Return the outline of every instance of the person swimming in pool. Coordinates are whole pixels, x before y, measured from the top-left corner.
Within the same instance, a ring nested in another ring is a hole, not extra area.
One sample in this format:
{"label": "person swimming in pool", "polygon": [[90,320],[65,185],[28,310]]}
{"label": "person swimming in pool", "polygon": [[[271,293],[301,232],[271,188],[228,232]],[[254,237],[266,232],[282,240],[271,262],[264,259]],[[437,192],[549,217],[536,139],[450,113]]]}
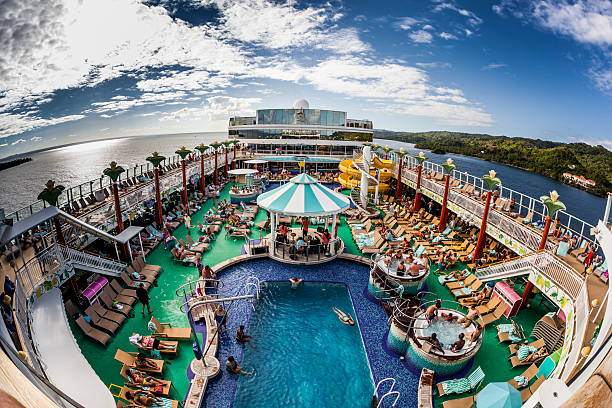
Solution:
{"label": "person swimming in pool", "polygon": [[289,280],[291,284],[291,289],[295,290],[299,284],[303,283],[305,281],[301,278],[291,277]]}
{"label": "person swimming in pool", "polygon": [[332,310],[337,314],[340,321],[345,324],[349,325],[354,326],[355,323],[353,319],[350,314],[346,314],[346,313],[340,310],[335,307],[332,307]]}

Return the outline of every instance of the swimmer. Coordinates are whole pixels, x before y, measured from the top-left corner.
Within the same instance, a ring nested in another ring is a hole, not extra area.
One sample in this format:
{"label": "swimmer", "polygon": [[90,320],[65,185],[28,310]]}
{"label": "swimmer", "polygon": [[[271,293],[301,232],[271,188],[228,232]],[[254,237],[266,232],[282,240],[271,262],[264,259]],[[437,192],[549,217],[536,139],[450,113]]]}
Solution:
{"label": "swimmer", "polygon": [[339,319],[342,323],[354,326],[355,323],[352,317],[344,312],[340,310],[335,307],[332,307],[332,310],[337,314]]}
{"label": "swimmer", "polygon": [[460,318],[456,315],[451,314],[453,313],[446,313],[442,312],[441,314],[441,318],[446,321],[449,322],[455,322]]}
{"label": "swimmer", "polygon": [[299,284],[303,283],[305,281],[301,278],[292,277],[289,281],[290,281],[291,285],[291,289],[295,290]]}

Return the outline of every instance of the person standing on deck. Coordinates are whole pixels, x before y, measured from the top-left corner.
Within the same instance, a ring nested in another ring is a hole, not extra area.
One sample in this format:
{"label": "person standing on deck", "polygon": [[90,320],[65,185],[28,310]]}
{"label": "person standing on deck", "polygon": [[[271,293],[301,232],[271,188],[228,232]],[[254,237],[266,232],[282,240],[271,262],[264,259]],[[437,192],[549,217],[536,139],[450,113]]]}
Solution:
{"label": "person standing on deck", "polygon": [[140,283],[136,289],[136,293],[137,297],[142,304],[142,313],[144,317],[144,314],[145,304],[150,315],[153,312],[150,307],[149,302],[150,299],[147,291],[145,288],[143,283]]}
{"label": "person standing on deck", "polygon": [[303,239],[308,233],[309,226],[310,222],[308,217],[304,217],[301,222],[303,235],[302,234]]}

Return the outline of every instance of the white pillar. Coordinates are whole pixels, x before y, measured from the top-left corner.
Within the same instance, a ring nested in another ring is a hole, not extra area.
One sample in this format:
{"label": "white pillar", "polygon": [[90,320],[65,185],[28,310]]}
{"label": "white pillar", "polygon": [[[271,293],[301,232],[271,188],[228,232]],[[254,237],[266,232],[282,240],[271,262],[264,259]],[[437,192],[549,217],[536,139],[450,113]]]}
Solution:
{"label": "white pillar", "polygon": [[139,239],[143,261],[146,261],[145,253],[143,247],[142,238],[141,233],[138,234],[139,238]]}
{"label": "white pillar", "polygon": [[332,234],[331,232],[332,238],[332,244],[330,249],[330,253],[332,256],[335,255],[335,248],[336,244],[335,243],[337,238],[336,233],[336,215],[333,215],[332,222]]}
{"label": "white pillar", "polygon": [[274,254],[275,240],[276,221],[276,217],[274,212],[270,211],[270,215],[271,235],[271,252],[272,256]]}
{"label": "white pillar", "polygon": [[128,247],[129,254],[131,262],[133,262],[133,257],[131,249],[131,246],[128,239],[128,242],[126,244]]}
{"label": "white pillar", "polygon": [[377,186],[376,184],[375,191],[375,196],[374,201],[377,206],[379,203],[379,193],[380,175],[380,171],[378,170],[376,170]]}

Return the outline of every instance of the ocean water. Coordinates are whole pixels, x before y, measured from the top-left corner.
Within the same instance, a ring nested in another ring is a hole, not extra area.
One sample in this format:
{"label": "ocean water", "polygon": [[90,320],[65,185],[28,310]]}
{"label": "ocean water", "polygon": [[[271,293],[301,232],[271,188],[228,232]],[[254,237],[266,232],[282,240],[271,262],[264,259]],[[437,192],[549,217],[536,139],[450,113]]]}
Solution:
{"label": "ocean water", "polygon": [[342,324],[332,309],[332,305],[356,318],[346,285],[308,282],[294,290],[290,289],[290,283],[275,283],[267,282],[264,288],[261,301],[251,317],[249,332],[257,341],[257,349],[246,346],[242,363],[243,369],[255,372],[252,376],[244,375],[239,378],[233,407],[238,408],[310,407],[368,407],[373,391],[373,384],[360,333],[358,327]]}
{"label": "ocean water", "polygon": [[[166,156],[173,155],[176,150],[184,145],[191,148],[201,143],[209,144],[213,142],[227,139],[227,132],[213,132],[198,134],[162,135],[136,137],[86,143],[24,155],[32,158],[32,161],[0,172],[0,207],[8,213],[34,202],[47,180],[51,179],[68,187],[99,178],[106,167],[113,160],[124,167],[131,167],[145,163],[145,158],[155,151]],[[569,213],[594,225],[603,217],[605,208],[605,199],[598,197],[552,179],[515,168],[474,158],[451,154],[441,155],[425,152],[432,162],[442,163],[449,157],[453,158],[458,170],[466,171],[472,175],[481,176],[488,173],[489,169],[495,169],[504,186],[534,197],[546,196],[552,190],[557,190]],[[387,144],[396,149],[402,147],[413,155],[420,151],[410,144],[379,139],[374,140],[381,145]]]}

